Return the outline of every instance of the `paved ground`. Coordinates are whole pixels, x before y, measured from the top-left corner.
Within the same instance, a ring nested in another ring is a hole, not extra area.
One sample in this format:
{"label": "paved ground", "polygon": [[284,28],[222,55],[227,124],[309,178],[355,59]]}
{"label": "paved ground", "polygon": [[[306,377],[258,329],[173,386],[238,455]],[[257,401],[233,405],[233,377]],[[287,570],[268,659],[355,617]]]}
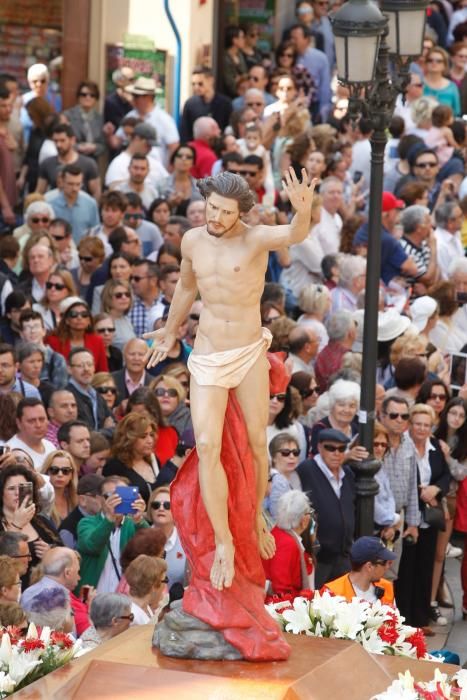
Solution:
{"label": "paved ground", "polygon": [[[452,594],[455,606],[454,610],[441,609],[441,611],[448,620],[448,626],[442,627],[433,625],[433,629],[436,633],[436,635],[427,639],[429,650],[433,650],[445,648],[457,653],[459,655],[461,666],[467,663],[467,621],[462,621],[462,593],[460,577],[460,561],[456,559],[447,559],[445,569],[448,585]],[[456,543],[462,546],[462,540]]]}

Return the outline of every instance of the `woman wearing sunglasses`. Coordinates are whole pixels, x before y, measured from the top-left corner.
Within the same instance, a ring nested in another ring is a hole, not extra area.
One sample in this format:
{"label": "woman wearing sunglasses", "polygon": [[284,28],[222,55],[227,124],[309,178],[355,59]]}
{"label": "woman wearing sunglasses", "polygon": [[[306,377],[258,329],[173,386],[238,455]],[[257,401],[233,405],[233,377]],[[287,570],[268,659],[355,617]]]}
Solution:
{"label": "woman wearing sunglasses", "polygon": [[178,379],[167,374],[162,374],[154,379],[149,386],[154,392],[158,400],[161,407],[162,413],[169,425],[175,428],[180,436],[187,430],[192,430],[192,425],[190,411],[185,402],[186,396],[186,391]]}
{"label": "woman wearing sunglasses", "polygon": [[60,307],[61,302],[68,297],[77,295],[77,291],[71,273],[67,270],[60,269],[52,272],[47,281],[45,286],[46,290],[45,295],[40,302],[33,304],[33,310],[39,312],[43,318],[46,331],[51,332],[56,328],[61,318]]}
{"label": "woman wearing sunglasses", "polygon": [[55,526],[59,529],[60,524],[71,512],[78,504],[77,490],[78,478],[78,474],[76,465],[72,457],[68,452],[61,450],[56,450],[48,455],[43,464],[40,472],[50,477],[50,481],[54,489],[55,497],[53,507],[50,513],[50,517]]}
{"label": "woman wearing sunglasses", "polygon": [[272,467],[270,476],[271,480],[271,487],[269,495],[267,499],[267,509],[274,521],[277,516],[278,501],[283,494],[292,489],[296,489],[301,490],[301,482],[296,472],[296,468],[299,462],[300,451],[297,440],[288,433],[284,432],[275,436],[271,441],[269,445],[269,451]]}
{"label": "woman wearing sunglasses", "polygon": [[182,547],[174,521],[171,509],[170,500],[170,491],[169,486],[161,486],[153,491],[150,498],[147,516],[153,528],[161,530],[166,537],[165,552],[165,560],[167,564],[167,570],[168,586],[169,590],[174,583],[178,583],[184,585],[186,582],[186,556]]}
{"label": "woman wearing sunglasses", "polygon": [[64,356],[67,361],[72,347],[84,347],[90,351],[94,357],[96,372],[108,371],[108,366],[106,352],[102,338],[94,332],[91,314],[88,305],[79,297],[72,296],[63,300],[60,305],[61,318],[57,328],[51,333],[47,335],[44,342],[57,352]]}
{"label": "woman wearing sunglasses", "polygon": [[112,476],[126,477],[131,485],[138,487],[140,495],[147,503],[159,472],[159,467],[154,454],[154,445],[157,434],[157,426],[151,419],[144,415],[132,412],[125,416],[116,428],[111,449],[111,457],[106,463],[102,471],[103,477]]}
{"label": "woman wearing sunglasses", "polygon": [[113,321],[115,329],[115,335],[112,343],[119,349],[122,350],[126,343],[135,337],[134,329],[128,316],[132,303],[132,293],[130,283],[124,280],[118,281],[112,279],[106,282],[102,291],[101,302],[101,311],[109,314]]}
{"label": "woman wearing sunglasses", "polygon": [[434,47],[428,53],[426,60],[426,65],[424,81],[423,95],[434,97],[439,103],[451,107],[455,117],[461,116],[461,107],[459,91],[456,83],[446,77],[449,69],[449,57],[446,51],[440,47]]}
{"label": "woman wearing sunglasses", "polygon": [[94,375],[91,385],[102,397],[111,411],[115,408],[117,396],[117,390],[115,381],[111,374],[106,372],[99,372]]}
{"label": "woman wearing sunglasses", "polygon": [[314,422],[312,418],[313,410],[316,406],[320,392],[317,383],[313,374],[302,371],[294,372],[291,379],[290,386],[295,387],[300,395],[300,413],[298,420],[304,425],[311,428]]}
{"label": "woman wearing sunglasses", "polygon": [[103,339],[109,368],[109,372],[117,372],[123,368],[123,355],[120,349],[115,346],[113,342],[114,340],[116,329],[112,318],[110,314],[102,313],[96,315],[93,317],[95,333]]}

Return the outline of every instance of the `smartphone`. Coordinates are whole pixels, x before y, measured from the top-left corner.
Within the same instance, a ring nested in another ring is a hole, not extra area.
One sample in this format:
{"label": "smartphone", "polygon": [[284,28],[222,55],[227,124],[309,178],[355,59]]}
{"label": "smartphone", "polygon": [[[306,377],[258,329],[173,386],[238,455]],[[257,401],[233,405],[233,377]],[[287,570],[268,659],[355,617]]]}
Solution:
{"label": "smartphone", "polygon": [[83,603],[86,603],[88,599],[91,586],[89,585],[83,585],[81,588],[80,593],[80,597]]}
{"label": "smartphone", "polygon": [[362,178],[363,172],[361,171],[355,171],[352,179],[354,184],[357,184],[360,180]]}
{"label": "smartphone", "polygon": [[20,483],[18,487],[19,493],[19,506],[28,498],[30,504],[32,502],[33,494],[33,485],[30,481],[25,483]]}
{"label": "smartphone", "polygon": [[10,447],[6,445],[0,445],[0,457],[2,456],[10,450]]}
{"label": "smartphone", "polygon": [[132,508],[132,503],[139,498],[139,491],[137,487],[133,486],[116,486],[115,492],[123,501],[117,506],[115,508],[114,512],[117,514],[127,515],[134,514],[138,511]]}
{"label": "smartphone", "polygon": [[358,445],[359,437],[359,433],[357,433],[350,441],[347,446],[347,447],[349,450]]}

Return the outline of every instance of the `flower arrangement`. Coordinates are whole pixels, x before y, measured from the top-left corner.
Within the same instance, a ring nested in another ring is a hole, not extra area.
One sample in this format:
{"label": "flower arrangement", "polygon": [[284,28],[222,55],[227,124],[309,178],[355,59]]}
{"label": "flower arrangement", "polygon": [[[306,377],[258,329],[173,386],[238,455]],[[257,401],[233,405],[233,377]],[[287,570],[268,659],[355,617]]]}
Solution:
{"label": "flower arrangement", "polygon": [[399,678],[392,683],[384,692],[375,696],[371,700],[452,700],[455,698],[462,700],[467,700],[467,670],[461,669],[450,679],[436,668],[433,680],[426,682],[416,682],[408,670],[403,674],[399,674]]}
{"label": "flower arrangement", "polygon": [[0,646],[0,698],[4,698],[65,664],[77,655],[82,643],[75,641],[70,635],[56,631],[51,631],[49,627],[44,627],[39,634],[35,625],[31,622],[25,637],[21,637],[21,630],[14,627],[0,628],[1,641]]}
{"label": "flower arrangement", "polygon": [[277,602],[271,602],[265,606],[267,611],[274,617],[285,632],[321,637],[341,638],[358,642],[369,652],[379,654],[398,655],[427,660],[433,659],[427,652],[424,634],[421,630],[403,624],[404,620],[397,609],[384,604],[379,601],[372,603],[354,597],[349,603],[344,597],[335,595],[328,591],[302,591],[298,597],[286,596]]}

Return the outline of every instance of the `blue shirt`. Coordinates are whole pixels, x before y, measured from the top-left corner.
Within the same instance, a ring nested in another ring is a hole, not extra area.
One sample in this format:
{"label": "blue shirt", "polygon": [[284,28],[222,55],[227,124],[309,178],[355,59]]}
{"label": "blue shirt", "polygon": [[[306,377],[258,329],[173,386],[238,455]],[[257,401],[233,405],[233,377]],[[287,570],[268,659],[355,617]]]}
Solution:
{"label": "blue shirt", "polygon": [[331,23],[328,16],[324,16],[319,19],[315,19],[312,23],[312,30],[322,36],[324,45],[323,49],[332,68],[335,64],[335,51],[334,36]]}
{"label": "blue shirt", "polygon": [[327,57],[321,50],[309,47],[306,52],[298,57],[297,63],[303,65],[308,71],[313,78],[317,94],[317,98],[319,103],[319,111],[324,121],[326,120],[330,111],[332,102],[331,80],[330,65]]}
{"label": "blue shirt", "polygon": [[72,231],[73,239],[76,244],[83,238],[87,230],[100,223],[97,203],[94,198],[84,192],[80,191],[74,204],[70,207],[61,191],[47,202],[52,206],[57,218],[62,218],[68,222],[72,227]]}
{"label": "blue shirt", "polygon": [[22,395],[23,397],[28,398],[30,397],[37,398],[42,401],[42,398],[37,388],[28,382],[24,380],[17,376],[15,382],[11,388],[10,391],[18,393]]}
{"label": "blue shirt", "polygon": [[[381,230],[381,278],[386,285],[390,282],[392,278],[401,274],[401,267],[408,256],[404,251],[399,241],[394,238],[383,226]],[[353,240],[354,245],[368,245],[368,223],[364,223],[357,231]]]}

